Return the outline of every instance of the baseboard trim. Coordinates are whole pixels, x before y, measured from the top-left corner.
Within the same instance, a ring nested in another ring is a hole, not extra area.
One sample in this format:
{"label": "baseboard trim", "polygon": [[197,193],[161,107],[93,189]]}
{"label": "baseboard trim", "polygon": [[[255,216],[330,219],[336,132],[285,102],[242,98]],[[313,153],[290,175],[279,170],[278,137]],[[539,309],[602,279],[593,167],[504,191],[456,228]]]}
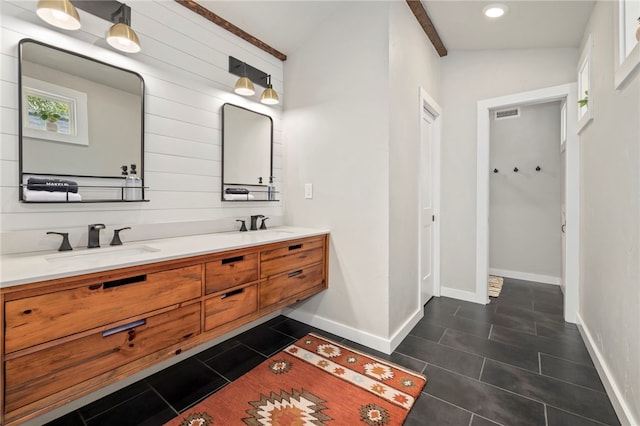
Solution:
{"label": "baseboard trim", "polygon": [[395,350],[398,346],[408,335],[418,322],[423,318],[424,314],[424,308],[420,306],[391,337],[390,342],[390,350],[389,354]]}
{"label": "baseboard trim", "polygon": [[305,311],[286,308],[283,310],[282,314],[290,318],[318,328],[330,333],[335,334],[355,342],[384,353],[391,354],[392,341],[381,337],[335,321]]}
{"label": "baseboard trim", "polygon": [[515,271],[506,270],[494,268],[489,268],[489,274],[497,276],[541,283],[547,284],[558,285],[560,286],[562,283],[562,277],[557,277],[531,273]]}
{"label": "baseboard trim", "polygon": [[441,287],[441,296],[443,296],[474,303],[484,304],[488,304],[488,295],[480,296],[479,300],[479,297],[475,292],[471,292],[452,288],[445,287]]}
{"label": "baseboard trim", "polygon": [[576,324],[589,352],[607,393],[611,401],[615,411],[622,425],[640,425],[640,419],[634,419],[634,416],[628,404],[624,401],[623,395],[610,370],[606,361],[597,346],[588,327],[585,324],[579,313],[576,313]]}

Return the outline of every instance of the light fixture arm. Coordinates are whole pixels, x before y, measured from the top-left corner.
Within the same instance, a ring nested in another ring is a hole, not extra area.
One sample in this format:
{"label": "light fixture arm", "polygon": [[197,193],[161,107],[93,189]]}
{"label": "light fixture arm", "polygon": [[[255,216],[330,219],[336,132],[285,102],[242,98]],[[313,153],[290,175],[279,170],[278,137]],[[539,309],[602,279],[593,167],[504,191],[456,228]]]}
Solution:
{"label": "light fixture arm", "polygon": [[114,12],[113,12],[110,18],[111,22],[116,23],[123,23],[130,26],[131,24],[131,8],[125,4],[123,4]]}
{"label": "light fixture arm", "polygon": [[131,8],[125,4],[115,0],[97,0],[93,1],[89,0],[71,0],[71,3],[78,8],[95,16],[113,23],[125,23],[129,26],[131,23]]}

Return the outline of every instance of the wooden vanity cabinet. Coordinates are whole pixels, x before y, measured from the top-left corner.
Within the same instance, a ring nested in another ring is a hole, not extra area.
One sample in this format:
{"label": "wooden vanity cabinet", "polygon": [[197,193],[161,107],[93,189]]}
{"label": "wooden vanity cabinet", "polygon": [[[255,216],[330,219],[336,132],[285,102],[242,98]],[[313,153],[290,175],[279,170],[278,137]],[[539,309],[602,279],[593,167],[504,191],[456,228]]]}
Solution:
{"label": "wooden vanity cabinet", "polygon": [[328,255],[328,235],[312,237],[236,250],[5,288],[0,290],[0,297],[4,313],[3,319],[2,358],[3,363],[0,425],[17,425],[203,343],[276,310],[312,295],[327,287]]}

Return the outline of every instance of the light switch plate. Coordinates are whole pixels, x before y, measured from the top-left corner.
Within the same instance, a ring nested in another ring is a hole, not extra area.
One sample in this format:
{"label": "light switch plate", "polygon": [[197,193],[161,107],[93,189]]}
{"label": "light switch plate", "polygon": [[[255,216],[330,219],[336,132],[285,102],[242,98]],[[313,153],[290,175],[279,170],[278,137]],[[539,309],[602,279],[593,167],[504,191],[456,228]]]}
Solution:
{"label": "light switch plate", "polygon": [[307,183],[306,185],[305,183],[305,199],[312,199],[313,197],[313,186],[311,183]]}

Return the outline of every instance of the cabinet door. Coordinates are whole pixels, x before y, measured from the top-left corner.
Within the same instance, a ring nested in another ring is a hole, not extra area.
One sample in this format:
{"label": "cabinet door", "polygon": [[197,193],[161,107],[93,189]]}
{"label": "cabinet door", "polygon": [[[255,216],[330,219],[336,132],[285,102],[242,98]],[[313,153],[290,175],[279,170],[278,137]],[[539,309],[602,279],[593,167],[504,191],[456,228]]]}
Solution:
{"label": "cabinet door", "polygon": [[113,281],[99,282],[95,284],[57,292],[10,301],[5,304],[6,329],[5,334],[5,351],[9,353],[58,338],[105,325],[131,317],[199,297],[202,291],[201,285],[202,265],[195,265],[151,274],[130,277]]}
{"label": "cabinet door", "polygon": [[284,245],[269,250],[261,251],[261,278],[270,277],[288,271],[296,270],[301,267],[315,263],[322,262],[324,255],[324,238],[309,238],[311,239],[300,240],[289,242]]}
{"label": "cabinet door", "polygon": [[5,410],[9,412],[102,374],[157,351],[187,340],[200,333],[200,304],[196,303],[142,320],[45,349],[34,353],[10,360],[5,363]]}
{"label": "cabinet door", "polygon": [[266,307],[296,296],[297,294],[315,287],[323,287],[325,283],[324,276],[324,264],[315,265],[299,269],[279,276],[273,277],[262,283],[260,289],[260,308]]}

